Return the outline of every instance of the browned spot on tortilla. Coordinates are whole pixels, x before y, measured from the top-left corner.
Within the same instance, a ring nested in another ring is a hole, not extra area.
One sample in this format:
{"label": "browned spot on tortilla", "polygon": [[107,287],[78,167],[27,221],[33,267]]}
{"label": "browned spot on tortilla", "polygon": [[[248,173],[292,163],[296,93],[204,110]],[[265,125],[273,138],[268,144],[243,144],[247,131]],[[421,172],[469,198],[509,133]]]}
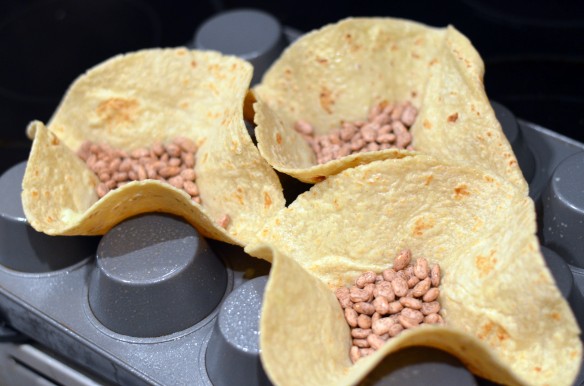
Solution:
{"label": "browned spot on tortilla", "polygon": [[414,59],[419,59],[420,57],[420,55],[418,53],[414,52],[412,52],[411,55]]}
{"label": "browned spot on tortilla", "polygon": [[389,101],[385,100],[383,100],[379,103],[379,107],[382,109],[383,109],[389,105]]}
{"label": "browned spot on tortilla", "polygon": [[38,198],[39,196],[39,192],[37,190],[33,190],[31,193],[31,196],[34,198]]}
{"label": "browned spot on tortilla", "polygon": [[340,206],[337,199],[335,199],[337,198],[333,199],[333,204],[334,206],[337,210],[340,209]]}
{"label": "browned spot on tortilla", "polygon": [[193,59],[190,63],[191,67],[193,68],[197,67],[197,62],[194,60]]}
{"label": "browned spot on tortilla", "polygon": [[434,220],[428,219],[430,220],[425,221],[425,220],[421,218],[416,221],[412,234],[415,236],[422,236],[426,230],[431,229],[434,225]]}
{"label": "browned spot on tortilla", "polygon": [[333,99],[331,91],[327,88],[326,87],[322,87],[320,94],[320,102],[321,106],[327,113],[331,114],[332,112],[331,106],[334,104],[334,99]]}
{"label": "browned spot on tortilla", "polygon": [[114,127],[129,123],[133,121],[139,105],[138,101],[134,99],[115,98],[111,98],[100,103],[95,111],[99,117],[107,126]]}
{"label": "browned spot on tortilla", "polygon": [[483,340],[487,340],[488,338],[493,337],[499,341],[499,343],[509,339],[509,335],[502,326],[496,323],[490,321],[483,325],[480,329],[477,335],[479,339]]}
{"label": "browned spot on tortilla", "polygon": [[290,68],[286,68],[284,71],[284,74],[287,76],[291,76],[292,74],[292,70]]}
{"label": "browned spot on tortilla", "polygon": [[487,182],[490,183],[494,182],[494,179],[491,177],[486,175],[482,178]]}
{"label": "browned spot on tortilla", "polygon": [[46,220],[48,223],[52,223],[54,220],[51,216],[47,216]]}
{"label": "browned spot on tortilla", "polygon": [[312,181],[316,183],[324,181],[327,178],[324,176],[316,176],[312,178]]}
{"label": "browned spot on tortilla", "polygon": [[266,207],[270,207],[272,203],[272,201],[271,197],[268,192],[264,192],[264,206]]}
{"label": "browned spot on tortilla", "polygon": [[427,186],[431,183],[433,179],[433,175],[429,175],[426,179],[425,184],[423,185]]}
{"label": "browned spot on tortilla", "polygon": [[184,101],[183,101],[179,103],[179,107],[183,109],[187,109],[189,105],[188,106],[188,102]]}
{"label": "browned spot on tortilla", "polygon": [[562,319],[561,314],[560,314],[556,312],[555,312],[551,314],[550,315],[550,316],[553,320],[558,321],[560,321]]}
{"label": "browned spot on tortilla", "polygon": [[423,123],[423,127],[427,129],[431,129],[432,128],[432,124],[429,120],[425,119],[424,119]]}
{"label": "browned spot on tortilla", "polygon": [[282,137],[280,133],[276,133],[276,140],[278,144],[282,144]]}
{"label": "browned spot on tortilla", "polygon": [[418,97],[417,96],[417,92],[416,91],[412,91],[411,93],[411,97],[414,98]]}
{"label": "browned spot on tortilla", "polygon": [[391,51],[395,51],[399,49],[398,45],[395,43],[393,43],[391,47],[390,46]]}
{"label": "browned spot on tortilla", "polygon": [[239,191],[233,194],[234,198],[238,201],[239,204],[243,205],[244,203],[244,198],[242,192],[238,190]]}
{"label": "browned spot on tortilla", "polygon": [[424,39],[422,37],[420,37],[418,38],[414,41],[415,46],[416,45],[420,45],[424,43]]}
{"label": "browned spot on tortilla", "polygon": [[516,160],[510,160],[509,162],[509,166],[513,167],[514,166],[518,163],[517,162]]}
{"label": "browned spot on tortilla", "polygon": [[187,54],[187,50],[185,49],[179,49],[181,50],[177,50],[176,55],[179,56],[185,56]]}
{"label": "browned spot on tortilla", "polygon": [[493,135],[494,134],[490,131],[487,131],[486,134],[490,139]]}
{"label": "browned spot on tortilla", "polygon": [[430,67],[431,66],[432,66],[438,63],[438,59],[434,58],[429,62]]}
{"label": "browned spot on tortilla", "polygon": [[51,135],[51,142],[50,140],[51,145],[59,145],[60,141],[59,141],[58,137],[52,134]]}
{"label": "browned spot on tortilla", "polygon": [[469,193],[468,188],[466,185],[463,184],[456,187],[455,186],[454,193],[454,198],[458,200],[470,195],[470,191]]}
{"label": "browned spot on tortilla", "polygon": [[448,115],[447,121],[451,123],[456,122],[458,118],[458,113],[454,113],[449,116]]}
{"label": "browned spot on tortilla", "polygon": [[317,57],[316,60],[319,64],[323,64],[324,65],[328,64],[328,59],[320,57]]}
{"label": "browned spot on tortilla", "polygon": [[534,366],[534,371],[536,372],[540,372],[542,371],[541,367],[537,366],[535,368]]}
{"label": "browned spot on tortilla", "polygon": [[496,251],[492,250],[488,256],[484,256],[480,255],[475,257],[475,265],[479,271],[480,276],[481,278],[489,274],[495,267],[497,260],[494,256],[495,252]]}

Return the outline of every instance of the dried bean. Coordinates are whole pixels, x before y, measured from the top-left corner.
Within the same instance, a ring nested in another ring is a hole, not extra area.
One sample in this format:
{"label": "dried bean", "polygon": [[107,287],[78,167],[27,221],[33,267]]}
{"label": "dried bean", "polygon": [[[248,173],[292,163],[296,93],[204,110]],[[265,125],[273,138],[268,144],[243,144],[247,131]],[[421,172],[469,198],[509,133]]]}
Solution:
{"label": "dried bean", "polygon": [[371,348],[375,349],[376,350],[380,348],[385,344],[385,340],[381,339],[378,335],[374,334],[370,334],[367,338],[367,342],[370,344]]}
{"label": "dried bean", "polygon": [[427,276],[425,279],[421,281],[413,288],[412,295],[417,298],[424,296],[427,293],[431,286],[431,279]]}
{"label": "dried bean", "polygon": [[382,272],[383,279],[384,278],[386,281],[391,282],[396,276],[396,271],[393,269],[387,269]]}
{"label": "dried bean", "polygon": [[225,214],[218,220],[217,221],[217,225],[225,229],[227,228],[231,221],[230,217],[226,214]]}
{"label": "dried bean", "polygon": [[376,284],[373,293],[374,297],[382,297],[386,298],[390,302],[394,300],[395,298],[395,294],[393,290],[391,282],[387,281],[383,281],[381,282]]}
{"label": "dried bean", "polygon": [[180,168],[177,166],[168,166],[160,169],[159,172],[160,176],[164,178],[169,178],[174,176],[180,173]]}
{"label": "dried bean", "polygon": [[362,338],[358,339],[353,339],[352,342],[353,345],[358,347],[361,348],[369,348],[370,346],[370,345],[366,338]]}
{"label": "dried bean", "polygon": [[367,338],[368,335],[371,334],[372,330],[370,329],[364,329],[360,328],[356,327],[358,328],[353,328],[351,331],[351,336],[354,338],[363,339]]}
{"label": "dried bean", "polygon": [[407,267],[411,260],[411,251],[409,250],[402,250],[394,260],[393,268],[396,272],[397,271],[404,269]]}
{"label": "dried bean", "polygon": [[184,179],[179,175],[176,176],[169,178],[168,181],[169,184],[179,189],[182,189],[184,184]]}
{"label": "dried bean", "polygon": [[403,311],[403,305],[399,302],[401,301],[394,301],[389,304],[389,314],[394,314],[399,313],[402,309]]}
{"label": "dried bean", "polygon": [[441,279],[441,272],[440,267],[437,263],[432,267],[430,275],[431,277],[432,286],[437,287],[440,285]]}
{"label": "dried bean", "polygon": [[423,302],[419,299],[418,299],[411,297],[403,297],[398,301],[405,307],[418,310],[422,308],[422,306]]}
{"label": "dried bean", "polygon": [[393,291],[395,295],[400,297],[406,295],[409,287],[408,286],[406,280],[398,276],[391,282]]}
{"label": "dried bean", "polygon": [[108,193],[110,189],[104,184],[106,183],[101,183],[97,185],[96,189],[98,197],[100,198],[104,196]]}
{"label": "dried bean", "polygon": [[358,325],[358,312],[356,311],[352,308],[345,308],[344,314],[347,322],[350,327],[357,327]]}
{"label": "dried bean", "polygon": [[398,317],[398,319],[399,323],[406,329],[417,327],[420,323],[415,319],[409,318],[401,314]]}
{"label": "dried bean", "polygon": [[393,318],[387,317],[383,317],[385,318],[381,318],[372,324],[372,328],[371,326],[373,332],[378,335],[382,335],[389,332],[390,327],[395,324],[395,320]]}
{"label": "dried bean", "polygon": [[357,323],[359,327],[364,329],[368,329],[372,327],[372,317],[364,314],[360,314],[357,319]]}
{"label": "dried bean", "polygon": [[424,317],[424,323],[431,324],[441,324],[443,323],[443,319],[442,318],[439,314],[435,313],[431,314],[429,314]]}
{"label": "dried bean", "polygon": [[335,294],[340,304],[343,309],[348,308],[350,308],[352,304],[350,299],[349,288],[345,287],[339,287],[335,292]]}
{"label": "dried bean", "polygon": [[365,357],[370,355],[377,351],[371,348],[362,348],[361,347],[360,352],[361,357]]}
{"label": "dried bean", "polygon": [[401,315],[412,320],[417,321],[415,322],[420,323],[423,321],[424,317],[423,313],[418,310],[409,308],[404,308],[404,310],[402,310]]}
{"label": "dried bean", "polygon": [[368,291],[368,290],[360,288],[356,286],[354,286],[350,288],[350,300],[355,303],[360,302],[365,302],[369,301],[369,297],[370,295]]}
{"label": "dried bean", "polygon": [[431,302],[437,299],[440,293],[440,292],[439,288],[435,287],[431,288],[423,295],[423,301],[426,302]]}
{"label": "dried bean", "polygon": [[385,315],[389,313],[389,303],[388,299],[382,296],[378,296],[380,297],[376,297],[373,301],[372,304],[374,307],[376,312],[381,315]]}
{"label": "dried bean", "polygon": [[420,279],[415,276],[411,276],[407,281],[408,288],[414,288],[420,281]]}
{"label": "dried bean", "polygon": [[356,279],[355,284],[357,287],[362,288],[366,285],[370,283],[374,283],[376,279],[376,273],[371,271],[368,271],[362,274]]}
{"label": "dried bean", "polygon": [[402,329],[404,329],[402,325],[398,323],[394,323],[389,329],[388,333],[390,337],[394,337],[396,336],[404,330]]}
{"label": "dried bean", "polygon": [[185,181],[183,185],[183,187],[188,194],[194,197],[198,196],[199,194],[198,186],[193,182],[191,181]]}
{"label": "dried bean", "polygon": [[440,304],[436,301],[431,301],[433,302],[425,302],[422,304],[421,311],[424,315],[427,315],[439,312],[441,308]]}
{"label": "dried bean", "polygon": [[371,304],[367,302],[360,302],[354,304],[353,307],[357,312],[368,315],[373,315],[375,312],[375,307]]}
{"label": "dried bean", "polygon": [[430,269],[428,263],[428,261],[424,258],[418,258],[414,266],[414,272],[415,276],[419,278],[421,280],[423,280],[428,277],[430,273]]}

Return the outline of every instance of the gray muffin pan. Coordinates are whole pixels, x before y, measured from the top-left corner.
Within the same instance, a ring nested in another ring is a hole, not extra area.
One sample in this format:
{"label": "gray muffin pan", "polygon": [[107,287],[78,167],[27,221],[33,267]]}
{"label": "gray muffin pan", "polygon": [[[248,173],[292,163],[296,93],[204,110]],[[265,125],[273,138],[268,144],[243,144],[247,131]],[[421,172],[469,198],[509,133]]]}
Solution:
{"label": "gray muffin pan", "polygon": [[[195,229],[181,219],[166,214],[152,213],[127,219],[102,237],[52,237],[36,232],[27,224],[20,200],[20,188],[26,162],[14,166],[0,177],[0,326],[5,324],[110,383],[124,385],[270,385],[259,357],[259,323],[263,294],[270,268],[269,263],[247,256],[241,248],[202,238]],[[538,234],[547,263],[562,293],[572,307],[581,327],[584,323],[584,145],[532,123],[518,119],[505,107],[493,101],[493,106],[518,159],[536,205],[538,217]],[[255,10],[240,10],[218,15],[201,26],[190,45],[194,47],[214,49],[244,57],[256,66],[255,83],[264,70],[299,33],[283,27],[271,16]],[[456,358],[438,350],[426,348],[412,348],[400,352],[378,366],[365,381],[365,385],[437,385],[491,385],[488,381],[474,377]],[[288,202],[308,187],[281,175]],[[576,384],[584,382],[582,371]]]}

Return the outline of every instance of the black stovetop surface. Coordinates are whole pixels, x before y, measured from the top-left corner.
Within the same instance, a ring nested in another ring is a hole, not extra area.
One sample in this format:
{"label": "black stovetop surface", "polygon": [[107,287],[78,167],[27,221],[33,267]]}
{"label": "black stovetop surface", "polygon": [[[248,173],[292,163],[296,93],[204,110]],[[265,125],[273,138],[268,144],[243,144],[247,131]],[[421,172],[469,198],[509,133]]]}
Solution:
{"label": "black stovetop surface", "polygon": [[482,56],[486,66],[485,85],[489,97],[505,105],[518,117],[535,123],[584,143],[584,2],[564,0],[557,1],[457,0],[438,2],[429,0],[336,2],[318,4],[313,1],[299,0],[284,2],[221,0],[194,1],[190,0],[84,0],[5,0],[0,5],[0,113],[0,173],[28,156],[30,145],[24,134],[26,125],[32,119],[48,120],[71,81],[87,68],[119,52],[157,46],[178,46],[189,42],[200,23],[217,12],[242,7],[258,8],[273,14],[285,25],[304,32],[349,16],[389,16],[406,18],[437,26],[451,24],[468,36]]}

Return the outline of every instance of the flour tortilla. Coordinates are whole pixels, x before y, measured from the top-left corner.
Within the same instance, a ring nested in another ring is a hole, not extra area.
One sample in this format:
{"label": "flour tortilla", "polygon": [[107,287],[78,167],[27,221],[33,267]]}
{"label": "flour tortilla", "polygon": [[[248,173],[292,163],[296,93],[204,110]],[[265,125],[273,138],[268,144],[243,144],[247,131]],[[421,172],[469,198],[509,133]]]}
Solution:
{"label": "flour tortilla", "polygon": [[[582,355],[580,331],[570,308],[558,289],[543,259],[535,233],[536,226],[533,202],[509,182],[492,172],[438,161],[429,156],[416,156],[378,161],[348,169],[317,184],[269,221],[259,233],[257,240],[246,247],[246,252],[273,262],[263,304],[260,342],[263,363],[271,380],[277,385],[351,385],[362,379],[385,357],[401,348],[419,345],[433,346],[456,355],[474,374],[502,384],[517,385],[572,385],[580,367]],[[445,326],[425,326],[404,333],[389,341],[381,350],[352,366],[349,357],[350,333],[333,291],[338,287],[351,284],[360,273],[371,270],[377,272],[390,267],[396,254],[407,247],[414,257],[425,257],[440,265],[443,275],[440,298]]]}
{"label": "flour tortilla", "polygon": [[[245,245],[269,216],[285,206],[282,188],[275,172],[260,155],[249,136],[243,120],[243,101],[252,76],[252,66],[243,60],[211,51],[193,51],[182,48],[170,49],[149,49],[115,57],[89,70],[72,84],[47,126],[38,121],[30,123],[29,133],[34,139],[23,182],[22,202],[27,219],[36,230],[52,235],[101,235],[125,218],[145,212],[168,212],[184,217],[205,236],[234,244]],[[155,180],[135,181],[115,190],[98,200],[95,190],[98,179],[75,153],[84,141],[88,140],[128,151],[142,147],[149,147],[157,141],[168,142],[179,136],[190,138],[199,146],[195,168],[202,205],[193,202],[186,192]],[[232,219],[226,230],[218,226],[216,221],[226,214]]]}
{"label": "flour tortilla", "polygon": [[376,151],[372,154],[350,155],[319,166],[311,149],[293,129],[294,122],[301,119],[313,124],[318,134],[326,134],[339,127],[342,121],[356,121],[365,119],[370,108],[381,102],[410,102],[419,109],[419,116],[411,129],[414,149],[447,160],[484,168],[501,175],[527,195],[527,186],[512,150],[493,111],[483,85],[484,64],[469,40],[453,27],[437,28],[406,20],[391,18],[348,18],[304,35],[291,45],[273,65],[253,91],[256,99],[265,103],[272,110],[272,114],[261,114],[256,117],[256,135],[261,153],[275,169],[306,182],[314,183],[349,167],[376,159],[396,158],[396,152],[389,150]]}

